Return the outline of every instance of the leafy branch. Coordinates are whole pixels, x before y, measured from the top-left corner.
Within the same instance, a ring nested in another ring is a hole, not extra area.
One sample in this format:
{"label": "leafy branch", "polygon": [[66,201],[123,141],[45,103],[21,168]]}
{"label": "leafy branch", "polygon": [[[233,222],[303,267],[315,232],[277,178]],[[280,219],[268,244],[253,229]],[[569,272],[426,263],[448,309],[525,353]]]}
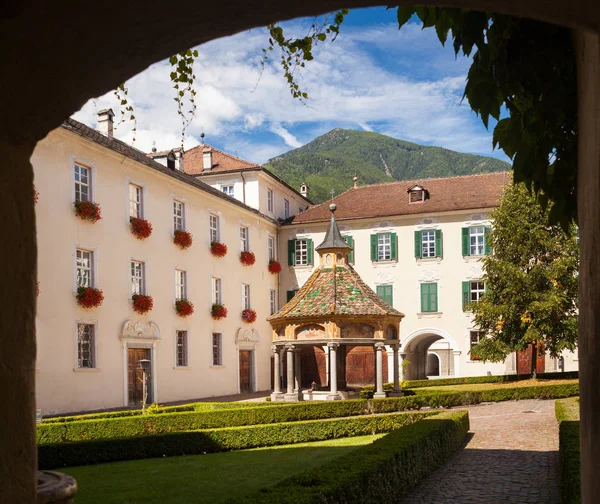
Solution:
{"label": "leafy branch", "polygon": [[133,105],[129,100],[128,95],[129,90],[123,82],[115,89],[114,94],[119,102],[120,106],[120,110],[121,116],[120,120],[115,127],[116,130],[120,125],[128,120],[134,121],[132,130],[133,136],[133,143],[136,139],[137,129],[137,120],[134,114],[134,110]]}
{"label": "leafy branch", "polygon": [[[176,95],[174,99],[177,104],[178,110],[178,114],[181,118],[182,123],[181,140],[182,148],[185,134],[187,128],[194,117],[197,109],[195,98],[197,93],[194,88],[194,84],[196,77],[193,70],[193,65],[198,55],[198,50],[187,49],[189,50],[177,54],[170,57],[169,62],[172,67],[170,78],[174,85],[176,91]],[[186,96],[191,108],[187,113],[184,110]]]}

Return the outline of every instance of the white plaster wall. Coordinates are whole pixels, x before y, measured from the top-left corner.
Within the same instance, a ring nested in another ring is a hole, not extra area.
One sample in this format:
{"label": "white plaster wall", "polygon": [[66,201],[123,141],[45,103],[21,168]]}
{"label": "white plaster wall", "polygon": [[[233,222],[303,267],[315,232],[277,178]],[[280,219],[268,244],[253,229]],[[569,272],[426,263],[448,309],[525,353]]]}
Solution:
{"label": "white plaster wall", "polygon": [[[470,348],[469,330],[474,329],[471,313],[462,311],[462,282],[482,278],[482,266],[477,257],[462,257],[461,228],[472,225],[489,224],[488,215],[492,209],[427,215],[346,221],[337,221],[343,235],[352,234],[355,245],[355,268],[365,282],[375,291],[378,284],[392,284],[394,307],[406,315],[400,326],[400,335],[403,348],[414,334],[428,329],[447,336],[443,341],[449,341],[452,349],[460,353],[455,358],[455,371],[458,376],[473,376],[508,374],[516,372],[514,356],[509,356],[505,363],[491,363],[471,360],[468,353]],[[309,267],[291,267],[287,265],[287,239],[312,237],[315,248],[324,239],[327,223],[286,226],[280,231],[280,256],[284,262],[281,277],[280,304],[285,302],[286,291],[301,287],[313,269]],[[443,259],[415,259],[414,254],[414,233],[417,229],[443,229]],[[398,239],[398,261],[384,263],[372,262],[370,258],[370,235],[379,232],[396,232]],[[438,282],[438,314],[420,314],[420,285],[422,281]],[[577,370],[576,354],[566,352],[565,357],[565,370]],[[431,349],[449,347],[441,340]],[[407,197],[404,192],[398,197]]]}
{"label": "white plaster wall", "polygon": [[[38,358],[37,363],[37,403],[44,414],[124,406],[126,378],[122,344],[119,337],[126,319],[154,321],[160,329],[161,339],[156,343],[155,358],[156,401],[163,402],[238,393],[238,358],[235,337],[237,329],[250,327],[241,322],[241,282],[251,284],[252,306],[258,314],[257,322],[251,326],[258,331],[261,340],[256,345],[256,390],[270,389],[270,326],[265,320],[269,313],[269,289],[277,289],[277,276],[269,274],[267,268],[267,234],[277,235],[275,225],[262,217],[124,157],[60,128],[38,144],[32,158],[36,186],[40,194],[37,206],[38,271],[40,286],[37,321]],[[96,255],[96,285],[104,291],[105,300],[101,307],[89,311],[78,307],[75,298],[75,250],[77,246],[93,249]],[[101,205],[103,218],[95,224],[84,222],[73,214],[72,159],[92,166],[95,200]],[[137,240],[129,230],[127,180],[144,185],[146,192],[146,218],[153,224],[153,234],[144,241]],[[75,330],[77,320],[97,322],[97,370],[75,371],[77,356]],[[154,310],[141,317],[131,309],[129,263],[132,258],[146,261],[147,292],[154,298]],[[184,252],[172,243],[172,198],[185,200],[187,209],[187,230],[193,234],[194,244]],[[188,296],[195,306],[195,313],[186,320],[177,316],[174,309],[174,268],[187,270]],[[229,247],[227,257],[214,259],[209,250],[208,215],[211,210],[221,215],[221,238]],[[227,319],[216,322],[210,317],[212,275],[222,277],[224,302],[230,312]],[[243,267],[239,261],[239,224],[249,225],[251,247],[257,258],[255,266]],[[175,332],[179,329],[189,330],[189,368],[175,368]],[[214,329],[223,332],[223,367],[211,367],[211,336]]]}

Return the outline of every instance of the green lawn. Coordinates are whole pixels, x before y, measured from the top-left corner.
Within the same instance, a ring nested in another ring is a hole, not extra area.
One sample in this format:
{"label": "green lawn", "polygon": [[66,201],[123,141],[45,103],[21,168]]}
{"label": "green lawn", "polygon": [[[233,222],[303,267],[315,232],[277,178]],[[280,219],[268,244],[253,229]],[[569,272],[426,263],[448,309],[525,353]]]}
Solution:
{"label": "green lawn", "polygon": [[[425,393],[429,391],[460,392],[477,391],[498,389],[527,387],[545,385],[560,385],[565,384],[578,383],[578,379],[552,380],[537,380],[529,379],[512,382],[487,383],[475,384],[470,384],[435,386],[421,387],[412,389],[416,394]],[[431,380],[434,385],[435,380]]]}
{"label": "green lawn", "polygon": [[67,468],[62,471],[75,477],[79,488],[76,498],[77,504],[96,503],[110,504],[123,503],[217,503],[234,496],[240,496],[277,482],[295,473],[317,467],[362,445],[369,444],[384,434],[308,443],[213,454],[151,459]]}

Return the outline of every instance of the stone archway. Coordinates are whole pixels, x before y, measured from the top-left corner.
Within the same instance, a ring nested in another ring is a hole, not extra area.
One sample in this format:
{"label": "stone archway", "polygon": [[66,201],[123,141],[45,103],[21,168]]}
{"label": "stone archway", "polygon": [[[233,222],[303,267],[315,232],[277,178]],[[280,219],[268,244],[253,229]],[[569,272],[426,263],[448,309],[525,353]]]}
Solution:
{"label": "stone archway", "polygon": [[[402,348],[405,355],[404,359],[410,363],[406,368],[403,378],[406,380],[416,380],[425,379],[429,376],[428,371],[429,356],[438,360],[438,372],[437,376],[458,376],[458,364],[455,353],[458,349],[457,343],[449,334],[434,328],[429,328],[413,332],[402,343]],[[433,345],[437,345],[435,352],[429,350]]]}

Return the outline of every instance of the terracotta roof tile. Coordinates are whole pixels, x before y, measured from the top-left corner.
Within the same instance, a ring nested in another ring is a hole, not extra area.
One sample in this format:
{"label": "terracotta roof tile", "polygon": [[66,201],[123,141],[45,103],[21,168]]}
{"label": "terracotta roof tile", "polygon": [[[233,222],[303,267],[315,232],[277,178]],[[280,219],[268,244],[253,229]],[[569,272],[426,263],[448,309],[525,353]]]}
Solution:
{"label": "terracotta roof tile", "polygon": [[[262,168],[258,164],[249,162],[237,157],[224,152],[207,144],[203,144],[195,147],[185,152],[184,171],[191,175],[204,175],[222,172],[235,171],[255,170]],[[212,151],[212,158],[213,166],[210,171],[203,170],[203,150],[209,147]]]}
{"label": "terracotta roof tile", "polygon": [[[404,215],[430,214],[436,212],[490,208],[497,206],[504,187],[511,181],[509,172],[494,173],[446,178],[428,179],[369,185],[350,189],[335,198],[337,207],[336,216],[337,220]],[[313,206],[306,211],[297,215],[288,222],[294,224],[326,221],[330,219],[329,201]],[[430,196],[424,202],[409,203],[408,189],[417,184],[425,188]]]}

